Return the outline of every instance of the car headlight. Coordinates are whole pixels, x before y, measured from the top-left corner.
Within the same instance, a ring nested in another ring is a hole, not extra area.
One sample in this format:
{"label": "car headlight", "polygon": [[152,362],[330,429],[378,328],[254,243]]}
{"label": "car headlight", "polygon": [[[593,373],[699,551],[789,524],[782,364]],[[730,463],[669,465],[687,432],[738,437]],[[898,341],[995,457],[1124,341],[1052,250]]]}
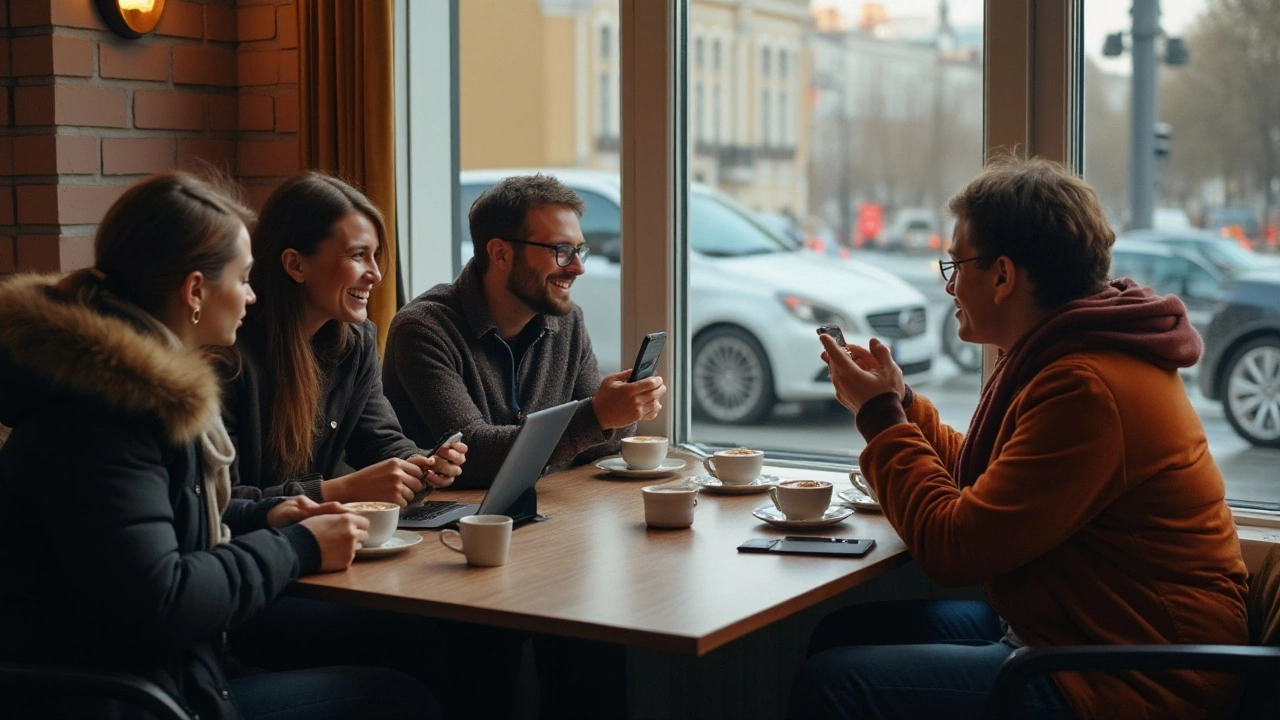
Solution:
{"label": "car headlight", "polygon": [[803,322],[817,326],[831,324],[838,325],[847,332],[859,332],[856,322],[837,311],[822,304],[794,294],[779,294],[778,299],[791,314]]}

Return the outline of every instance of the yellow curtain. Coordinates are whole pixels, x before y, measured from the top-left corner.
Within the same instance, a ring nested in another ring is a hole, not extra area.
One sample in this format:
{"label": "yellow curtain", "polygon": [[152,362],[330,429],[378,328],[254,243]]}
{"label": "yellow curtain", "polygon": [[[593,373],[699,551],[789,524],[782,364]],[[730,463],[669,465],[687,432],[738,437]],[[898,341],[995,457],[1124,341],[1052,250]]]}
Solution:
{"label": "yellow curtain", "polygon": [[383,213],[387,222],[387,241],[382,250],[385,257],[384,278],[370,296],[369,315],[378,327],[378,348],[381,355],[388,327],[397,308],[395,169],[393,85],[393,0],[297,0],[299,32],[299,140],[301,167],[329,172],[360,188]]}

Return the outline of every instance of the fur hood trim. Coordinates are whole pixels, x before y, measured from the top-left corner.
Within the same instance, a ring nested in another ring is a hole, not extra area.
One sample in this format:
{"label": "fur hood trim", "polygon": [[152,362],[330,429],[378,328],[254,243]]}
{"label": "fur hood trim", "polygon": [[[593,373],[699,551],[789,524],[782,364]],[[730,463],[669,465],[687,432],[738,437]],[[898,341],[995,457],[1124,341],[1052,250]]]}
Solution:
{"label": "fur hood trim", "polygon": [[0,283],[0,349],[7,353],[11,361],[48,380],[54,386],[85,394],[126,412],[154,414],[161,420],[171,440],[177,443],[191,442],[220,415],[220,382],[211,364],[202,351],[171,347],[165,338],[147,334],[126,320],[104,314],[85,304],[61,299],[52,290],[60,277],[49,275],[20,275]]}

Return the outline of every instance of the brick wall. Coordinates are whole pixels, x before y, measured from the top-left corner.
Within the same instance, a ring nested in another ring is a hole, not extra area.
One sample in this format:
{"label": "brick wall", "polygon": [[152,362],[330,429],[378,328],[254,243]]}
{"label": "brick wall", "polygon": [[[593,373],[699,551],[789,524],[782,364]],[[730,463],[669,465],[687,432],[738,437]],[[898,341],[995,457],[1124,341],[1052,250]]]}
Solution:
{"label": "brick wall", "polygon": [[106,28],[91,0],[0,0],[0,274],[23,270],[64,271],[91,265],[94,225],[124,189],[146,175],[174,168],[195,168],[207,162],[235,176],[245,185],[250,201],[257,207],[276,184],[297,170],[297,33],[294,0],[168,0],[157,31],[135,41],[119,37]]}

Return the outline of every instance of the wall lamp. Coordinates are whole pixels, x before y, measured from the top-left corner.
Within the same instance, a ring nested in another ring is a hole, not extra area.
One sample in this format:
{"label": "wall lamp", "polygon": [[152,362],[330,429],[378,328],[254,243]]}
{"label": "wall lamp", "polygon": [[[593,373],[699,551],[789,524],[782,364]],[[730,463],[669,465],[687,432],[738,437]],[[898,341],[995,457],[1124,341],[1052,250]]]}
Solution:
{"label": "wall lamp", "polygon": [[127,38],[138,38],[154,30],[163,12],[165,0],[94,0],[99,12],[110,29],[120,36]]}

